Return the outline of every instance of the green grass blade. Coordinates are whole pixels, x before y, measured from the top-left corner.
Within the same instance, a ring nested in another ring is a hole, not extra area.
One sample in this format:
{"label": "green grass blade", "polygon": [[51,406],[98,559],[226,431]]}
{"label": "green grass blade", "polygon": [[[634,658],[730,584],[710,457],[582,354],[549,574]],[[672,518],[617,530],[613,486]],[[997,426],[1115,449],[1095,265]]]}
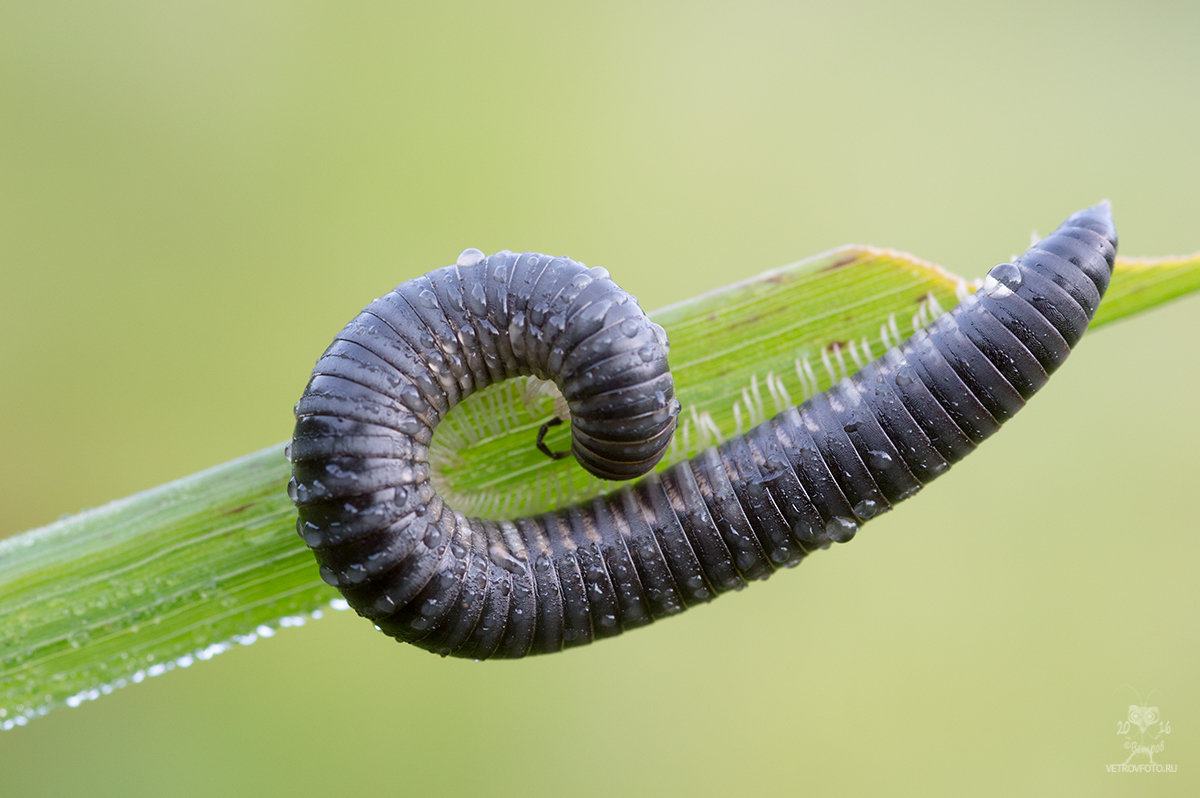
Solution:
{"label": "green grass blade", "polygon": [[[342,606],[335,592],[318,580],[312,558],[294,533],[295,514],[285,492],[289,468],[280,445],[0,542],[0,728],[13,728],[56,707],[74,705],[273,633],[277,627],[299,625],[331,605]],[[684,415],[664,465],[687,457],[830,385],[954,304],[972,286],[949,272],[906,254],[868,247],[844,247],[663,309],[653,315],[667,330],[672,343],[671,362]],[[511,381],[475,395],[454,410],[439,429],[432,454],[438,486],[454,505],[468,513],[494,517],[541,511],[609,488],[568,461],[550,461],[532,447],[536,430],[552,413],[552,397],[540,385]],[[1120,261],[1094,327],[1123,318],[1200,288],[1200,253],[1185,257]],[[567,431],[559,426],[548,439],[552,448],[566,448]]]}
{"label": "green grass blade", "polygon": [[1176,298],[1200,288],[1200,251],[1189,255],[1152,258],[1118,258],[1112,282],[1091,325],[1093,329],[1124,318]]}

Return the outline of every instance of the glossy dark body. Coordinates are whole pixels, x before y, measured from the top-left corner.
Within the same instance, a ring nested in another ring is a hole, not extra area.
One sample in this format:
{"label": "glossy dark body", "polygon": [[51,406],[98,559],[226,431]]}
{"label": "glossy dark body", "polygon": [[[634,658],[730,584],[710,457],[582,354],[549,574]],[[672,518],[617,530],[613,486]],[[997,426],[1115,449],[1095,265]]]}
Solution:
{"label": "glossy dark body", "polygon": [[662,334],[604,274],[564,259],[502,253],[466,267],[447,267],[405,284],[373,303],[343,331],[322,357],[296,410],[293,496],[300,510],[299,532],[316,554],[324,579],[338,587],[354,609],[394,637],[445,654],[477,658],[551,652],[644,625],[799,562],[810,551],[850,539],[862,523],[911,495],[975,448],[1018,410],[1064,360],[1094,314],[1111,274],[1117,239],[1107,204],[1080,211],[1015,262],[994,268],[982,289],[900,346],[831,388],[734,439],[606,496],[544,515],[502,522],[468,519],[445,504],[430,485],[427,451],[434,426],[456,401],[489,383],[523,373],[556,380],[571,405],[574,455],[592,472],[629,478],[649,468],[663,453],[678,411],[666,366]]}

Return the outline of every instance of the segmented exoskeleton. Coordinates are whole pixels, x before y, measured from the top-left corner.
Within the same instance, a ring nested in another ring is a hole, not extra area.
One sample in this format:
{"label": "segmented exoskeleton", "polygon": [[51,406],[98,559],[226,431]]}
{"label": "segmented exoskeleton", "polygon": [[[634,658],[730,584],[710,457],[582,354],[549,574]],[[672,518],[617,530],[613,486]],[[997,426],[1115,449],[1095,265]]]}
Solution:
{"label": "segmented exoskeleton", "polygon": [[583,467],[603,478],[630,478],[646,472],[663,456],[679,410],[666,364],[666,336],[602,270],[539,254],[463,252],[457,263],[405,283],[365,308],[322,355],[296,408],[291,494],[299,509],[299,532],[317,556],[322,577],[341,591],[351,606],[390,635],[436,652],[476,658],[552,652],[649,623],[800,561],[808,552],[851,539],[861,524],[910,496],[988,438],[1041,387],[1084,333],[1108,284],[1118,241],[1107,203],[1077,213],[1014,262],[993,267],[979,291],[859,372],[734,439],[605,496],[543,515],[499,522],[467,518],[446,504],[431,486],[428,452],[435,426],[458,400],[488,384],[525,373],[556,381],[571,410],[572,452]]}

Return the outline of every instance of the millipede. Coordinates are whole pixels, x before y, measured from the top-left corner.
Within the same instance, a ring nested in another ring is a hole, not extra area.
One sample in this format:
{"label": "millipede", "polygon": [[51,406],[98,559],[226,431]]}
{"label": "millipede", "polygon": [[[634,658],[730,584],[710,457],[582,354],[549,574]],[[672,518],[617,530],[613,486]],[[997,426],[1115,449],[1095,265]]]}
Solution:
{"label": "millipede", "polygon": [[[441,654],[473,658],[514,657],[562,650],[650,623],[796,564],[810,552],[852,539],[861,525],[921,489],[999,429],[1047,380],[1083,335],[1108,285],[1118,244],[1109,206],[1104,203],[1078,212],[1012,262],[992,267],[979,290],[856,373],[740,435],[655,473],[681,411],[667,363],[668,337],[602,269],[536,253],[463,251],[456,263],[409,281],[371,303],[340,332],[318,361],[296,407],[289,492],[299,511],[298,532],[315,554],[322,579],[339,590],[351,607],[388,635]],[[640,480],[599,497],[537,516],[497,521],[466,517],[445,502],[432,485],[428,453],[436,425],[458,401],[486,386],[522,374],[554,381],[568,406],[572,454],[579,465],[603,479]]]}

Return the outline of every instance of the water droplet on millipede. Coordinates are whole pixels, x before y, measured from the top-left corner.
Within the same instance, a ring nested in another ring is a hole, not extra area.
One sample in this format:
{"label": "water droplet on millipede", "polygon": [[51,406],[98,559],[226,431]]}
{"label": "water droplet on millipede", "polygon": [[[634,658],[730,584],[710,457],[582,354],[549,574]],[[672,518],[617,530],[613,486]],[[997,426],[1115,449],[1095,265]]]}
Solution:
{"label": "water droplet on millipede", "polygon": [[303,527],[300,533],[306,544],[311,547],[318,547],[322,545],[325,539],[323,531],[318,527],[310,522],[304,522]]}
{"label": "water droplet on millipede", "polygon": [[892,465],[893,461],[891,455],[885,451],[879,450],[870,450],[867,457],[868,463],[872,468],[879,470],[887,468]]}
{"label": "water droplet on millipede", "polygon": [[620,323],[619,328],[622,334],[631,338],[636,336],[640,330],[640,326],[637,320],[633,318],[627,318]]}
{"label": "water droplet on millipede", "polygon": [[489,556],[492,562],[498,565],[514,575],[525,575],[525,564],[514,556],[505,546],[494,545],[489,550]]}
{"label": "water droplet on millipede", "polygon": [[402,403],[411,409],[418,410],[423,403],[419,389],[414,384],[406,384],[399,392],[399,397]]}
{"label": "water droplet on millipede", "polygon": [[825,531],[827,536],[835,542],[841,543],[846,542],[853,538],[858,529],[858,523],[852,519],[840,516],[834,516],[827,521],[825,525]]}
{"label": "water droplet on millipede", "polygon": [[382,615],[390,614],[395,611],[397,604],[388,593],[381,593],[375,599],[372,604],[372,610],[376,613]]}
{"label": "water droplet on millipede", "polygon": [[864,499],[854,505],[853,512],[859,517],[865,520],[871,518],[877,514],[880,506],[873,500],[869,499]]}
{"label": "water droplet on millipede", "polygon": [[423,289],[418,295],[418,303],[427,308],[436,309],[438,305],[435,294],[430,289]]}
{"label": "water droplet on millipede", "polygon": [[485,256],[483,252],[476,248],[466,248],[458,256],[456,260],[456,265],[460,267],[469,267],[477,265],[484,260]]}
{"label": "water droplet on millipede", "polygon": [[470,305],[470,309],[478,315],[483,315],[487,312],[486,297],[486,293],[484,287],[481,283],[474,283],[471,288],[469,293]]}
{"label": "water droplet on millipede", "polygon": [[339,587],[339,580],[337,574],[329,567],[325,565],[320,565],[319,570],[320,578],[327,584],[334,587]]}
{"label": "water droplet on millipede", "polygon": [[984,279],[983,290],[990,296],[1001,298],[1009,295],[1022,285],[1023,279],[1019,267],[1011,263],[1003,263],[992,268]]}

